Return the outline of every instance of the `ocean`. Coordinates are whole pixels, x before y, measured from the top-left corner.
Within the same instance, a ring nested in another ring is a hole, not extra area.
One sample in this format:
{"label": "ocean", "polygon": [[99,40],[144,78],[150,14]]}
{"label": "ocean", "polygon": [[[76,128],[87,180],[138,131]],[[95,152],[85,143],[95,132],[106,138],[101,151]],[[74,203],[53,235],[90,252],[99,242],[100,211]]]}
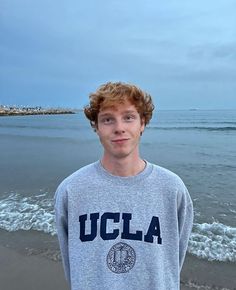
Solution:
{"label": "ocean", "polygon": [[[140,149],[142,157],[149,161],[169,169],[179,175],[185,183],[193,200],[195,217],[193,229],[189,243],[188,253],[200,259],[211,261],[236,264],[236,135],[236,110],[161,110],[155,113],[151,122],[147,127],[142,137]],[[82,112],[71,115],[51,115],[0,117],[0,235],[2,243],[14,245],[24,243],[24,235],[36,240],[35,247],[47,237],[56,237],[56,232],[54,221],[53,198],[56,188],[64,178],[79,168],[98,159],[102,153],[102,148],[96,136]]]}

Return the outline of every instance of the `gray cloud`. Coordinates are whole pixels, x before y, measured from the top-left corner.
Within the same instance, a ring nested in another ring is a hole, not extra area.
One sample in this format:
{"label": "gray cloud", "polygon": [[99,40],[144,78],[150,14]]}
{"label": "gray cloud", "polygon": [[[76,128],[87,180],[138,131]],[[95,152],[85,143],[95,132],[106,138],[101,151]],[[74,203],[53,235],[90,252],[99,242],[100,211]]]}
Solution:
{"label": "gray cloud", "polygon": [[235,92],[236,26],[235,15],[236,2],[232,0],[206,1],[175,1],[158,3],[153,0],[146,1],[134,0],[123,2],[116,0],[103,0],[96,2],[89,0],[85,2],[71,1],[67,2],[49,1],[10,1],[4,0],[1,5],[0,52],[2,57],[0,61],[0,76],[1,80],[0,101],[4,103],[29,103],[80,106],[87,102],[87,94],[102,82],[110,80],[121,80],[135,83],[156,95],[164,107],[191,107],[191,100],[193,106],[206,106],[206,100],[212,96],[217,96],[216,107],[223,106],[220,97],[232,100],[230,107],[236,107]]}

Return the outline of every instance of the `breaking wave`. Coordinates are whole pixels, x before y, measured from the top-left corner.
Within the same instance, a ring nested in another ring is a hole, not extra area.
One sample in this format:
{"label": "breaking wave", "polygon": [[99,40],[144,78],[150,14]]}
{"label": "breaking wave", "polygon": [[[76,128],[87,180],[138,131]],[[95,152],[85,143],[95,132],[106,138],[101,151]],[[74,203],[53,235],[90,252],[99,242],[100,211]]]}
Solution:
{"label": "breaking wave", "polygon": [[0,228],[6,230],[10,232],[20,230],[33,230],[42,231],[46,233],[54,235],[56,234],[54,220],[53,199],[46,198],[47,194],[46,193],[35,196],[22,198],[19,194],[13,193],[4,199],[0,200]]}
{"label": "breaking wave", "polygon": [[201,224],[195,223],[193,227],[193,231],[190,238],[188,251],[192,254],[200,258],[206,259],[210,261],[216,260],[221,261],[228,262],[228,261],[232,262],[236,262],[236,228],[225,225],[218,222],[214,222],[210,224],[208,223],[203,223]]}
{"label": "breaking wave", "polygon": [[[0,228],[10,232],[21,230],[32,230],[41,231],[48,234],[55,235],[56,231],[54,218],[53,199],[48,197],[48,193],[27,197],[23,197],[16,193],[11,193],[10,195],[0,200]],[[226,262],[236,262],[236,228],[225,225],[218,222],[211,223],[194,223],[193,230],[189,242],[188,252],[200,258],[209,260],[210,261],[216,260]]]}

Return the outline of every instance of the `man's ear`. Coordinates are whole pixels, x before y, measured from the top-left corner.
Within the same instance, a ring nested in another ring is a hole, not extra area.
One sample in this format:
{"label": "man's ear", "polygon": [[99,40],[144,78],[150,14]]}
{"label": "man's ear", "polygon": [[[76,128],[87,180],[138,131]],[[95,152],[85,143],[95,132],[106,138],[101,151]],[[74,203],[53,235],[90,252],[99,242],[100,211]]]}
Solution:
{"label": "man's ear", "polygon": [[97,133],[98,129],[98,125],[96,124],[95,123],[93,128],[95,133]]}
{"label": "man's ear", "polygon": [[141,121],[141,125],[142,129],[141,127],[142,134],[144,132],[145,128],[145,118],[142,118]]}

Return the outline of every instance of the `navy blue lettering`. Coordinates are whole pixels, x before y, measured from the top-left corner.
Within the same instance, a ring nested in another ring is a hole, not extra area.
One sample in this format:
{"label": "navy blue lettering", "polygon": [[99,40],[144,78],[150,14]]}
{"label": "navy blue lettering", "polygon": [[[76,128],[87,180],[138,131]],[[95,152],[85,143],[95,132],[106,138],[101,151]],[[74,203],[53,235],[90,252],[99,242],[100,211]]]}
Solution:
{"label": "navy blue lettering", "polygon": [[107,220],[110,219],[114,221],[114,223],[118,223],[120,219],[120,213],[116,213],[106,212],[108,213],[104,213],[101,217],[100,235],[103,240],[109,240],[116,239],[118,237],[119,233],[119,229],[114,229],[112,233],[107,233]]}
{"label": "navy blue lettering", "polygon": [[157,242],[158,244],[162,244],[162,240],[160,232],[160,227],[159,218],[154,216],[153,216],[148,230],[146,235],[144,237],[144,241],[146,242],[153,243],[153,236],[157,236],[158,237]]}
{"label": "navy blue lettering", "polygon": [[79,218],[80,226],[80,240],[83,242],[89,241],[93,241],[97,235],[97,221],[99,218],[99,213],[92,213],[91,215],[90,213],[91,227],[91,233],[89,234],[85,234],[86,222],[87,218],[87,214],[83,215],[82,214]]}
{"label": "navy blue lettering", "polygon": [[124,213],[122,214],[123,224],[123,231],[121,235],[122,240],[123,239],[138,240],[142,241],[142,231],[136,231],[136,233],[130,233],[130,220],[132,219],[132,215],[129,213]]}
{"label": "navy blue lettering", "polygon": [[[141,241],[143,240],[143,232],[138,230],[134,233],[130,233],[130,223],[132,219],[132,213],[122,213],[123,225],[123,231],[120,233],[119,227],[108,232],[108,220],[112,220],[116,224],[121,222],[120,219],[120,213],[116,213],[108,212],[104,213],[100,218],[100,214],[98,213],[90,213],[90,221],[91,222],[87,221],[88,216],[87,214],[79,216],[80,228],[80,239],[82,242],[93,241],[97,237],[98,227],[98,223],[99,217],[100,219],[100,235],[103,240],[113,240],[117,238],[120,234],[122,239],[136,240]],[[150,243],[154,243],[154,236],[157,237],[157,244],[162,244],[162,240],[161,233],[159,218],[155,216],[153,216],[148,229],[146,235],[144,235],[144,241]],[[89,232],[88,226],[90,224],[90,230]]]}

